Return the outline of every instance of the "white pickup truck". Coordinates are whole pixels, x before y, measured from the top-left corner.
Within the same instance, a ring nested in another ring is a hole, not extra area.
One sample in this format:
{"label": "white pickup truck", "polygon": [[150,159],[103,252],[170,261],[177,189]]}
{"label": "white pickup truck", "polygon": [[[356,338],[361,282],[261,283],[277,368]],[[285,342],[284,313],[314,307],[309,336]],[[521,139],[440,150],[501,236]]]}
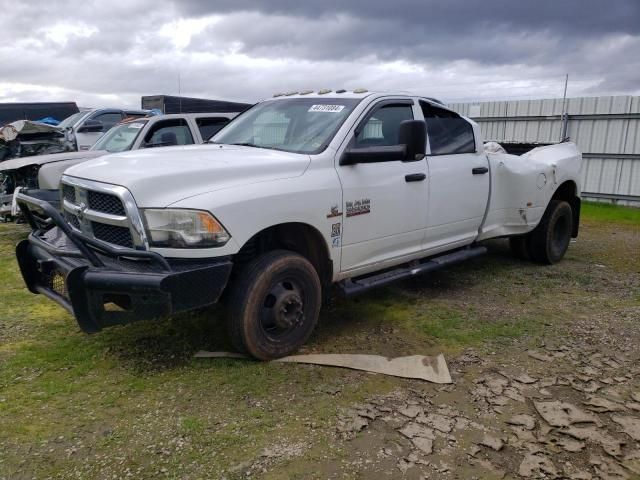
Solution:
{"label": "white pickup truck", "polygon": [[[234,346],[262,360],[291,354],[306,341],[316,325],[321,305],[333,290],[348,296],[484,254],[483,239],[510,237],[515,254],[547,265],[560,261],[579,229],[581,153],[569,142],[534,149],[520,157],[500,152],[499,146],[486,150],[478,126],[432,99],[411,94],[326,91],[282,95],[256,104],[222,129],[208,144],[135,151],[107,156],[69,168],[62,180],[63,216],[43,201],[20,194],[17,200],[34,231],[17,246],[17,256],[26,285],[32,292],[44,294],[73,312],[82,330],[93,333],[108,326],[159,317],[224,301],[228,311],[228,329]],[[43,209],[52,219],[43,223],[30,212]]]}

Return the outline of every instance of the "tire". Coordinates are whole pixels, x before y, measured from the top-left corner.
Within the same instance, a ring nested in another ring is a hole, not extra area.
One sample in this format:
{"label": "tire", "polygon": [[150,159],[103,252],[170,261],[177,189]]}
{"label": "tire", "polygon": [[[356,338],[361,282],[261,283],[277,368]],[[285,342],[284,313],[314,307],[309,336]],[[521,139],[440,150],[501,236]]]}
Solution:
{"label": "tire", "polygon": [[247,353],[260,360],[269,360],[289,355],[299,349],[308,339],[317,323],[321,304],[321,285],[318,274],[312,264],[302,256],[286,250],[276,250],[264,254],[250,261],[238,275],[236,281],[231,287],[227,310],[227,325],[232,344],[238,350]]}
{"label": "tire", "polygon": [[564,256],[570,243],[573,221],[573,216],[572,209],[567,201],[552,200],[546,210],[539,224],[530,234],[528,245],[529,254],[534,261],[544,264],[554,264],[560,261]]}
{"label": "tire", "polygon": [[518,236],[514,236],[509,238],[509,245],[512,252],[515,257],[521,260],[530,260],[530,256],[528,250],[528,245],[529,235],[520,235]]}

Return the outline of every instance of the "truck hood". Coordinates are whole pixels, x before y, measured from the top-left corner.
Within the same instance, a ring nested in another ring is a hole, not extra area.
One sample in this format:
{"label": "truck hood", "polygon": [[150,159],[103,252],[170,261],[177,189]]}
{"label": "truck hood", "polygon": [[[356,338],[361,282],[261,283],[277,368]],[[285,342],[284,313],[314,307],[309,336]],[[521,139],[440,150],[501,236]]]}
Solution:
{"label": "truck hood", "polygon": [[60,161],[89,159],[98,157],[107,153],[106,151],[82,151],[78,152],[67,152],[26,157],[17,158],[5,161],[0,163],[0,172],[5,171],[18,169],[30,165],[41,165]]}
{"label": "truck hood", "polygon": [[140,150],[104,156],[98,159],[76,165],[65,171],[66,176],[123,186],[131,192],[139,207],[165,207],[188,197],[227,188],[299,176],[303,174],[311,161],[308,155],[242,146],[213,144],[183,147],[167,147]]}

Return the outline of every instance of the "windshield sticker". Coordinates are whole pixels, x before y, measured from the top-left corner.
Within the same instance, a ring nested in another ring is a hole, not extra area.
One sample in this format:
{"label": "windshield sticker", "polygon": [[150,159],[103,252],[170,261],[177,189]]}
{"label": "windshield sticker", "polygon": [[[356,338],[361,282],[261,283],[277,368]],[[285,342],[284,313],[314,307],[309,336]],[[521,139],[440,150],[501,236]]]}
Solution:
{"label": "windshield sticker", "polygon": [[143,123],[132,123],[128,125],[128,128],[137,129],[141,129],[144,125]]}
{"label": "windshield sticker", "polygon": [[335,105],[320,104],[316,105],[312,105],[307,112],[318,112],[335,113],[339,113],[344,109],[345,105]]}

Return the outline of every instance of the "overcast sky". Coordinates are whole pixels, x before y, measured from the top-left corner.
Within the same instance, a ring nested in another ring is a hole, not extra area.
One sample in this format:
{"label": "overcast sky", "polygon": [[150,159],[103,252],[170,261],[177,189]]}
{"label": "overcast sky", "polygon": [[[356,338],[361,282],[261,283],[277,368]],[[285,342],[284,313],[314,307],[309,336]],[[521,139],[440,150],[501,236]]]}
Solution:
{"label": "overcast sky", "polygon": [[271,96],[274,92],[307,89],[364,87],[373,90],[404,90],[436,97],[449,101],[562,97],[565,73],[569,73],[569,97],[640,93],[640,0],[439,0],[318,0],[212,0],[164,2],[160,0],[44,1],[0,0],[0,102],[72,100],[83,106],[140,106],[140,95],[177,94],[179,76],[184,96],[252,101]]}

